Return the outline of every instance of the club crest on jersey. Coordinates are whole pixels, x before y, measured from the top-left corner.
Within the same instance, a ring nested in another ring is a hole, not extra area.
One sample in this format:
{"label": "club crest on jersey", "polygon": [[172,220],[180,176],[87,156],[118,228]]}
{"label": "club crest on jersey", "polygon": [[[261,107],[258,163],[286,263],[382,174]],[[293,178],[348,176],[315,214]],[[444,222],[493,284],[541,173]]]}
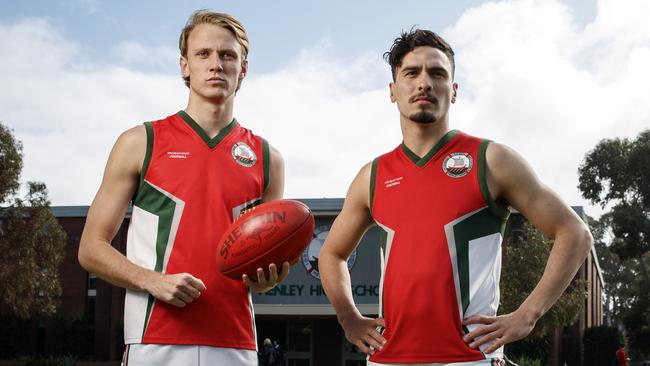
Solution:
{"label": "club crest on jersey", "polygon": [[443,171],[450,177],[454,178],[458,178],[462,177],[466,175],[471,171],[473,164],[473,160],[472,156],[468,153],[464,152],[454,152],[447,156],[444,160],[442,166]]}
{"label": "club crest on jersey", "polygon": [[[308,274],[317,279],[320,280],[319,264],[319,255],[324,242],[331,227],[330,225],[323,225],[314,229],[314,237],[301,256],[301,260]],[[356,261],[357,255],[357,250],[355,249],[350,255],[347,262],[348,271],[352,269]]]}
{"label": "club crest on jersey", "polygon": [[256,155],[252,149],[244,142],[237,142],[232,146],[231,152],[233,159],[239,164],[245,167],[251,167],[256,164],[257,159]]}

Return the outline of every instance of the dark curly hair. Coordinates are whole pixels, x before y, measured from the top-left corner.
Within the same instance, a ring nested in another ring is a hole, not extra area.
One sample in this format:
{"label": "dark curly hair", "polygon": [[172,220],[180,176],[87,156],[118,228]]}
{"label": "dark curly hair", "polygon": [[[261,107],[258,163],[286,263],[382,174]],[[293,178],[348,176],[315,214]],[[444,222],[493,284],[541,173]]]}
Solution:
{"label": "dark curly hair", "polygon": [[404,31],[395,40],[389,51],[384,53],[384,59],[390,64],[393,80],[395,82],[395,73],[397,68],[401,66],[403,58],[416,47],[423,46],[429,46],[440,50],[449,58],[452,68],[451,73],[453,78],[455,70],[454,52],[449,44],[440,36],[432,31],[419,29],[412,29],[408,32]]}

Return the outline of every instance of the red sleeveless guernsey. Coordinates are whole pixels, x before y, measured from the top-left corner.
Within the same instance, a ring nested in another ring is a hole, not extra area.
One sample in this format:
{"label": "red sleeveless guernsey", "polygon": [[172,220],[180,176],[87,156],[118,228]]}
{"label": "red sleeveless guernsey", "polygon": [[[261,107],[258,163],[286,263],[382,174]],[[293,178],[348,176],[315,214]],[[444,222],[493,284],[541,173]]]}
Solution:
{"label": "red sleeveless guernsey", "polygon": [[374,160],[371,168],[370,199],[371,213],[380,230],[381,248],[381,269],[379,315],[385,319],[384,337],[388,340],[383,349],[370,357],[371,361],[381,363],[416,363],[455,362],[502,358],[502,348],[492,354],[485,354],[480,350],[469,348],[461,338],[475,326],[463,327],[462,319],[476,314],[495,315],[498,307],[502,236],[509,211],[492,200],[488,192],[485,171],[485,152],[489,142],[454,130],[448,133],[421,159],[403,144]]}
{"label": "red sleeveless guernsey", "polygon": [[250,295],[244,283],[224,277],[216,267],[216,252],[219,239],[227,227],[242,210],[259,202],[268,183],[269,148],[267,142],[241,126],[234,120],[212,139],[183,110],[160,121],[145,123],[147,135],[147,148],[138,189],[134,197],[132,216],[127,237],[127,257],[136,264],[159,272],[171,274],[186,272],[202,280],[207,288],[198,299],[182,308],[166,304],[145,293],[127,290],[124,321],[125,343],[172,344],[189,344],[256,350],[254,318]]}

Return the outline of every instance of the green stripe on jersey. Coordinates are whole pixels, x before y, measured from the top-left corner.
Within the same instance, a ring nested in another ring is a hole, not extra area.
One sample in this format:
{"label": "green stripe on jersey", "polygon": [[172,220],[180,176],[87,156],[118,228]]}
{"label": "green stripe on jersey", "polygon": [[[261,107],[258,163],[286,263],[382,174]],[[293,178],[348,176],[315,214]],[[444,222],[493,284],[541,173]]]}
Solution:
{"label": "green stripe on jersey", "polygon": [[372,163],[371,168],[370,180],[369,185],[369,207],[370,215],[372,218],[372,211],[374,199],[376,180],[377,169],[379,158],[375,158]]}
{"label": "green stripe on jersey", "polygon": [[510,210],[506,207],[497,203],[492,197],[489,191],[487,181],[487,171],[486,152],[488,145],[492,142],[489,140],[482,140],[478,152],[478,175],[480,190],[485,201],[494,214],[503,219],[506,220],[510,213]]}
{"label": "green stripe on jersey", "polygon": [[234,118],[230,123],[220,130],[220,131],[215,137],[211,139],[199,124],[195,121],[184,111],[182,110],[177,113],[203,140],[207,144],[209,148],[213,148],[218,145],[221,140],[235,127],[237,126],[238,122]]}
{"label": "green stripe on jersey", "polygon": [[388,261],[390,257],[391,248],[394,237],[395,231],[392,229],[376,221],[374,222],[378,225],[379,246],[380,244],[381,271],[379,287],[379,310],[378,312],[380,317],[384,318],[384,298],[383,293],[384,283]]}
{"label": "green stripe on jersey", "polygon": [[406,146],[404,142],[401,144],[403,150],[410,160],[419,167],[423,167],[434,157],[436,153],[454,137],[461,132],[457,130],[451,130],[444,135],[431,149],[431,150],[422,157],[421,158]]}
{"label": "green stripe on jersey", "polygon": [[140,180],[139,187],[141,187],[144,181],[145,176],[151,159],[153,147],[154,138],[154,134],[153,127],[151,122],[145,122],[144,125],[146,133],[147,138],[145,158],[144,159],[140,174]]}
{"label": "green stripe on jersey", "polygon": [[262,146],[263,164],[263,168],[264,186],[263,190],[266,192],[270,183],[270,148],[268,142],[262,138]]}
{"label": "green stripe on jersey", "polygon": [[[388,233],[383,227],[378,225],[378,230],[379,242],[382,258],[381,278],[380,281],[381,283],[380,290],[383,296],[383,278],[384,278],[387,264],[387,259],[388,253],[386,252],[387,242]],[[383,319],[384,315],[384,300],[382,295],[380,298],[380,302],[379,307],[380,307],[378,316]]]}

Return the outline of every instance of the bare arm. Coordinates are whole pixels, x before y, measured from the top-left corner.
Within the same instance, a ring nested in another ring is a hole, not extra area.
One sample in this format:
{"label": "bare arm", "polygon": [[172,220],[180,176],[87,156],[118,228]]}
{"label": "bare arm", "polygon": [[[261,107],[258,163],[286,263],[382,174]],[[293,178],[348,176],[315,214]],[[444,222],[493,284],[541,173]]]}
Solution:
{"label": "bare arm", "polygon": [[372,225],[372,218],[369,211],[370,164],[366,164],[361,170],[350,186],[342,210],[334,222],[320,253],[319,262],[319,268],[324,289],[337,314],[338,319],[345,332],[347,339],[362,351],[368,354],[373,354],[375,349],[381,349],[386,339],[375,329],[384,324],[382,319],[364,318],[355,306],[351,289],[351,281],[346,262],[352,251],[356,248],[364,233]]}
{"label": "bare arm", "polygon": [[[496,339],[495,343],[485,350],[488,354],[502,345],[521,339],[529,334],[537,321],[558,299],[570,283],[590,250],[593,240],[589,231],[584,223],[571,208],[564,203],[555,192],[540,182],[529,165],[517,153],[503,145],[490,144],[486,153],[488,169],[488,185],[491,196],[503,198],[519,211],[536,227],[554,242],[545,270],[538,284],[517,310],[512,313],[496,317],[478,316],[466,320],[465,324],[489,324],[476,329],[464,337],[471,347],[477,347],[486,342]],[[485,335],[478,340],[474,341],[475,337]]]}
{"label": "bare arm", "polygon": [[137,265],[130,261],[110,244],[123,221],[129,202],[135,191],[139,182],[139,174],[144,159],[146,144],[146,134],[144,126],[138,126],[125,132],[119,137],[110,154],[101,186],[89,210],[81,240],[78,256],[79,262],[86,270],[115,285],[133,290],[149,292],[158,299],[177,306],[183,306],[199,296],[205,287],[200,280],[188,274],[165,275]]}
{"label": "bare arm", "polygon": [[[274,200],[282,199],[284,188],[284,161],[279,151],[271,146],[269,146],[270,153],[269,172],[269,177],[270,181],[266,191],[262,198],[262,202],[266,202]],[[276,264],[269,264],[269,277],[266,278],[265,272],[262,268],[258,268],[257,273],[258,277],[258,281],[252,281],[247,275],[243,275],[243,279],[252,291],[259,292],[264,292],[268,291],[284,280],[289,275],[289,262],[284,262],[280,275],[277,271]]]}

